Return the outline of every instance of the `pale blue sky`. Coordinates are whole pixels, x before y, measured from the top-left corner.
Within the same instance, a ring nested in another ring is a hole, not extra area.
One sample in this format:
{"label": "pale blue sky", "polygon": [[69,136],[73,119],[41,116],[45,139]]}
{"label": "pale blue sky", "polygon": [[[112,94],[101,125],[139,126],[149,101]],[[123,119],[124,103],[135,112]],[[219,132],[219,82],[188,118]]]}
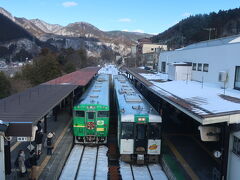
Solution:
{"label": "pale blue sky", "polygon": [[117,30],[140,31],[148,33],[159,33],[165,30],[191,14],[193,15],[201,13],[208,13],[213,11],[217,12],[220,10],[225,10],[240,7],[240,0],[68,0],[0,0],[0,7],[3,7],[17,17],[24,17],[30,19],[39,18],[49,23],[56,24],[66,25],[70,23],[81,21],[88,22],[104,31]]}

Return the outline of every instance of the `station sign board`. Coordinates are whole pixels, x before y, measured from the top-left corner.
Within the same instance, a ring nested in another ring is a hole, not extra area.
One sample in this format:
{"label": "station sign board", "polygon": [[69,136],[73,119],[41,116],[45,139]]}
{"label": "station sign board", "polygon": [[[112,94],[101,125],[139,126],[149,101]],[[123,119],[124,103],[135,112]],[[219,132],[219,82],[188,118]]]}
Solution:
{"label": "station sign board", "polygon": [[20,142],[24,142],[28,141],[28,138],[26,137],[17,137],[17,141]]}

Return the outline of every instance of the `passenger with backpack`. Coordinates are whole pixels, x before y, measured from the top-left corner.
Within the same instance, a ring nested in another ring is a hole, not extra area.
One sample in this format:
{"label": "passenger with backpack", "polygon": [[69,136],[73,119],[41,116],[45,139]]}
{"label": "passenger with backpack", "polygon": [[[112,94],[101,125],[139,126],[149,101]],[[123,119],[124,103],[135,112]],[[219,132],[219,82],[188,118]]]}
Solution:
{"label": "passenger with backpack", "polygon": [[55,133],[53,132],[49,132],[45,141],[45,145],[47,148],[47,155],[52,155],[52,149],[54,148],[53,139],[54,135],[55,137]]}

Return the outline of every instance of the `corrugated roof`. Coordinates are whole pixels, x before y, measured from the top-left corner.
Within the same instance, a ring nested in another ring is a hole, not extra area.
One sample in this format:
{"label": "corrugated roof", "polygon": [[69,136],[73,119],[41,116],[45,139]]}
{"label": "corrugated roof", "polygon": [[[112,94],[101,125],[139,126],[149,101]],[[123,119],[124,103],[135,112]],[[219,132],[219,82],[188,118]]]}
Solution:
{"label": "corrugated roof", "polygon": [[88,83],[97,72],[99,71],[100,67],[88,67],[65,75],[49,81],[43,84],[68,84],[73,85],[84,86],[88,84]]}

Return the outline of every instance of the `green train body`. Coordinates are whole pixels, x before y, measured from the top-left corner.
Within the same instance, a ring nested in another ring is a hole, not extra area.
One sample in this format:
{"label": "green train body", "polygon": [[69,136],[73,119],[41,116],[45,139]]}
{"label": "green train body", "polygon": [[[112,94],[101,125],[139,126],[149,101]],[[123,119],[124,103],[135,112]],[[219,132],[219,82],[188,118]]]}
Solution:
{"label": "green train body", "polygon": [[73,134],[75,137],[75,143],[91,143],[102,144],[106,143],[109,127],[109,116],[110,112],[109,103],[109,75],[105,74],[99,74],[93,81],[90,86],[83,95],[73,107]]}

